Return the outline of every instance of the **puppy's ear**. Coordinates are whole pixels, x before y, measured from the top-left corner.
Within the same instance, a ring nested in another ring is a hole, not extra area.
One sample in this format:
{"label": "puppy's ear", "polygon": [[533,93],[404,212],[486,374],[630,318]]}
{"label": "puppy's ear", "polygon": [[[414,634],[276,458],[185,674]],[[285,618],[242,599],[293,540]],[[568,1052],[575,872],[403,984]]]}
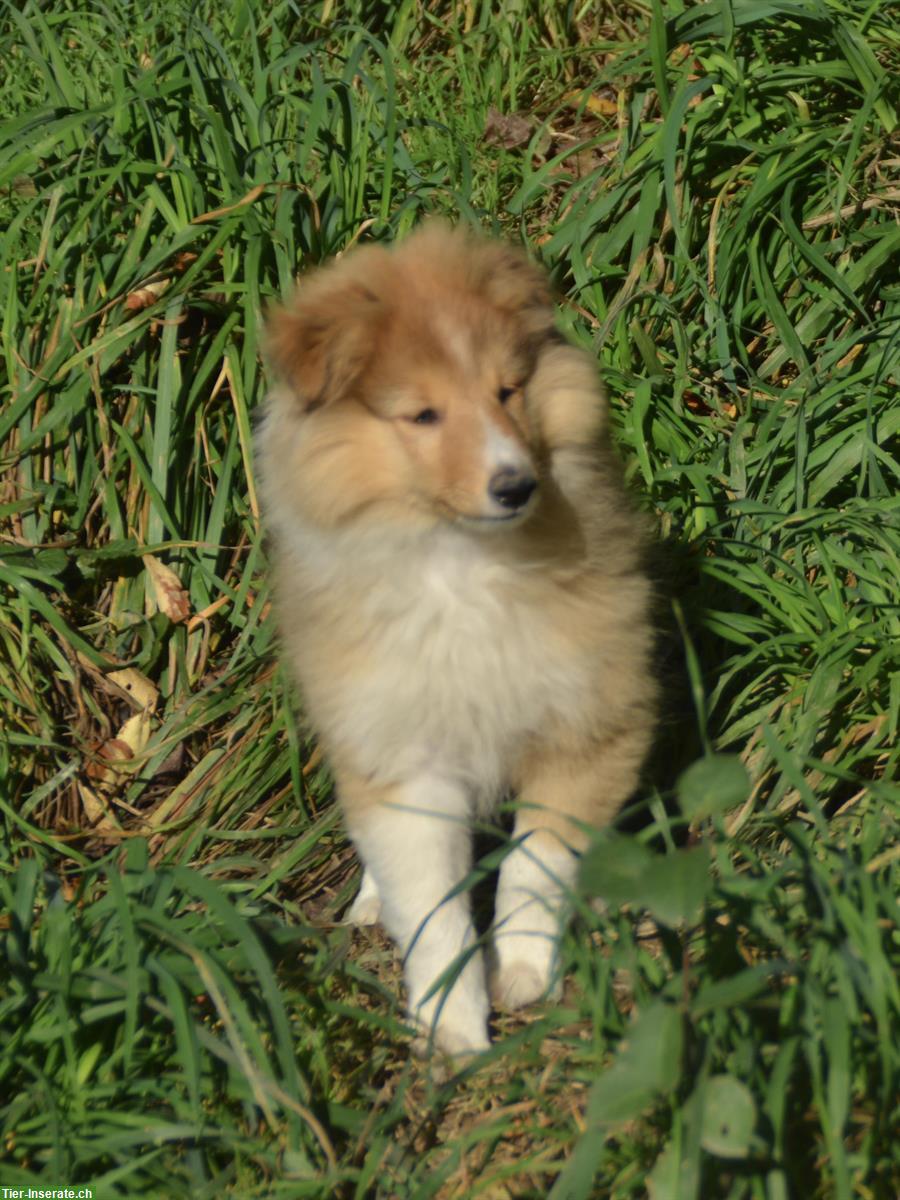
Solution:
{"label": "puppy's ear", "polygon": [[321,269],[302,281],[294,300],[268,314],[264,339],[264,355],[276,377],[286,385],[305,413],[345,397],[366,368],[372,353],[374,340],[372,327],[380,308],[378,297],[346,268],[354,264],[342,262]]}

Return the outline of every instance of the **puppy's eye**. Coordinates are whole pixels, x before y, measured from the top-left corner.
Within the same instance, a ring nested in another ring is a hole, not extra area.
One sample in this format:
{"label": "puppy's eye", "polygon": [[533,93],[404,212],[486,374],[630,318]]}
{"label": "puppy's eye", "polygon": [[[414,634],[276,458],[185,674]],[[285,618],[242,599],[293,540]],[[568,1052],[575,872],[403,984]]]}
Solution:
{"label": "puppy's eye", "polygon": [[498,399],[501,405],[505,405],[511,397],[515,395],[520,389],[515,386],[504,386],[499,388],[497,393]]}
{"label": "puppy's eye", "polygon": [[416,414],[411,418],[412,422],[421,425],[432,425],[436,424],[441,420],[440,415],[434,408],[425,408]]}

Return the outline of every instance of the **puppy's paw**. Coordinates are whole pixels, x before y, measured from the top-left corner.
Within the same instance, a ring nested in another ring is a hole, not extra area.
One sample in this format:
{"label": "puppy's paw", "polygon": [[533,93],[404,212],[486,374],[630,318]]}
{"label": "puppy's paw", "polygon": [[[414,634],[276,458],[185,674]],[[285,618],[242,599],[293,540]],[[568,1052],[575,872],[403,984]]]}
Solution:
{"label": "puppy's paw", "polygon": [[420,1057],[426,1057],[433,1052],[451,1059],[459,1065],[488,1048],[490,1044],[487,1027],[488,1000],[482,976],[479,986],[475,987],[471,979],[461,979],[446,998],[435,996],[426,999],[409,1017],[419,1032],[413,1044],[413,1053]]}
{"label": "puppy's paw", "polygon": [[365,926],[372,926],[379,922],[381,915],[381,899],[370,873],[366,870],[363,875],[359,890],[353,902],[344,914],[343,921],[344,925]]}
{"label": "puppy's paw", "polygon": [[364,896],[359,894],[344,914],[343,923],[347,925],[360,926],[372,926],[379,923],[381,912],[381,901],[377,895]]}
{"label": "puppy's paw", "polygon": [[517,959],[500,966],[492,976],[490,984],[491,998],[497,1007],[504,1010],[513,1010],[527,1006],[547,997],[552,991],[547,974],[528,961],[521,959]]}
{"label": "puppy's paw", "polygon": [[458,1029],[441,1023],[432,1035],[423,1031],[414,1038],[411,1046],[412,1054],[421,1059],[425,1059],[435,1052],[453,1061],[454,1066],[462,1066],[478,1054],[489,1048],[490,1044],[486,1031]]}

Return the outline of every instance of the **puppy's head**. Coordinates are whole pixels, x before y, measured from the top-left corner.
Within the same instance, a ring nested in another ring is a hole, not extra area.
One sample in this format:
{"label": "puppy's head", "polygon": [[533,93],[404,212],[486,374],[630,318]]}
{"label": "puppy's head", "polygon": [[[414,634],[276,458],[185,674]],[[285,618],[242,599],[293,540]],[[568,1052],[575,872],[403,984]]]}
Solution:
{"label": "puppy's head", "polygon": [[449,520],[484,530],[506,528],[525,520],[537,502],[546,448],[538,405],[527,396],[542,354],[554,340],[551,296],[546,277],[520,251],[432,221],[391,250],[365,246],[303,279],[294,300],[269,316],[266,353],[276,379],[263,437],[262,456],[269,494],[278,489],[278,505],[294,505],[318,523],[338,524],[366,513],[427,522]]}

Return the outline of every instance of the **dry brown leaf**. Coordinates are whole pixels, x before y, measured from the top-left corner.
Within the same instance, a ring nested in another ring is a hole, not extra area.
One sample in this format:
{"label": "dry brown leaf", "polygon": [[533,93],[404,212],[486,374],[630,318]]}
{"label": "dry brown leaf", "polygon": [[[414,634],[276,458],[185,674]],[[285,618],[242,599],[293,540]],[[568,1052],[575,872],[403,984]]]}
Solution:
{"label": "dry brown leaf", "polygon": [[84,810],[92,829],[99,833],[121,833],[121,827],[107,804],[100,799],[96,792],[82,781],[78,781],[78,789]]}
{"label": "dry brown leaf", "polygon": [[95,748],[96,757],[87,766],[86,773],[89,778],[100,786],[108,788],[116,785],[122,777],[124,765],[132,760],[146,748],[151,732],[151,711],[146,709],[129,717],[114,736]]}
{"label": "dry brown leaf", "polygon": [[603,95],[589,94],[586,99],[583,90],[576,90],[566,94],[564,98],[572,107],[579,108],[583,103],[585,110],[596,116],[615,116],[618,111],[618,104],[616,99]]}
{"label": "dry brown leaf", "polygon": [[175,256],[173,264],[174,270],[181,275],[198,257],[197,253],[189,251],[179,251]]}
{"label": "dry brown leaf", "polygon": [[114,741],[118,746],[123,747],[128,752],[122,756],[130,758],[142,752],[145,748],[149,740],[151,729],[151,712],[147,708],[127,719],[118,732]]}
{"label": "dry brown leaf", "polygon": [[129,312],[136,312],[153,305],[169,285],[169,277],[156,280],[150,281],[140,288],[136,289],[127,295],[124,301],[124,309]]}
{"label": "dry brown leaf", "polygon": [[143,555],[143,561],[148,572],[152,586],[151,593],[158,609],[162,612],[174,623],[185,621],[190,613],[190,606],[188,594],[175,572],[152,555]]}
{"label": "dry brown leaf", "polygon": [[165,759],[160,763],[155,772],[154,779],[160,776],[173,775],[178,775],[182,770],[186,756],[185,746],[183,742],[178,742],[167,755]]}
{"label": "dry brown leaf", "polygon": [[231,204],[208,211],[193,218],[191,223],[201,223],[214,220],[252,203],[262,195],[269,185],[265,184],[259,184],[250,189],[243,197]]}
{"label": "dry brown leaf", "polygon": [[840,359],[836,365],[838,369],[844,368],[852,363],[865,347],[865,343],[857,343],[851,347],[850,351]]}
{"label": "dry brown leaf", "polygon": [[106,678],[125,691],[136,708],[153,711],[158,701],[158,689],[148,678],[135,668],[125,668],[106,673]]}
{"label": "dry brown leaf", "polygon": [[99,745],[95,745],[95,751],[96,757],[89,762],[85,772],[89,779],[100,787],[114,784],[119,776],[121,764],[133,757],[133,751],[126,741],[120,741],[116,736]]}
{"label": "dry brown leaf", "polygon": [[586,108],[593,114],[607,116],[616,115],[618,111],[618,104],[616,100],[603,96],[596,96],[592,95],[588,98]]}
{"label": "dry brown leaf", "polygon": [[533,124],[518,113],[502,114],[493,106],[489,106],[482,139],[488,144],[510,149],[524,145],[530,140]]}
{"label": "dry brown leaf", "polygon": [[151,710],[147,708],[127,719],[114,737],[95,748],[95,755],[87,764],[85,771],[88,782],[78,780],[78,789],[84,809],[93,830],[100,833],[120,832],[121,828],[108,801],[122,785],[130,773],[130,764],[146,747],[151,733]]}
{"label": "dry brown leaf", "polygon": [[712,415],[715,410],[696,392],[686,388],[682,394],[683,403],[688,410],[695,415],[704,417],[708,417]]}

